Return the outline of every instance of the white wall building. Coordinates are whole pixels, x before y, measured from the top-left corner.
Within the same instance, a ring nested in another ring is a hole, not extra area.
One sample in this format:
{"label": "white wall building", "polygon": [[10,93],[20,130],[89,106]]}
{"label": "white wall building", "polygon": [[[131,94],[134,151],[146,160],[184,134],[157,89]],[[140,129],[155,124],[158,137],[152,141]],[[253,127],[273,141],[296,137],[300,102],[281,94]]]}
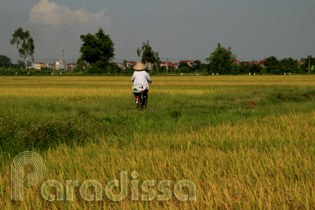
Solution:
{"label": "white wall building", "polygon": [[62,60],[58,61],[55,63],[55,69],[58,70],[62,70],[66,69],[66,61]]}

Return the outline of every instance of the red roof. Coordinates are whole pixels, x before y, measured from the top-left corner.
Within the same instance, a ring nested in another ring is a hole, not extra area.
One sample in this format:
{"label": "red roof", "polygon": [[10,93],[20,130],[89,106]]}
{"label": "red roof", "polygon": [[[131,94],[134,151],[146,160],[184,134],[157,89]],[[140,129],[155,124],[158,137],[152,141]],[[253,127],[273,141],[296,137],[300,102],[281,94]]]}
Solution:
{"label": "red roof", "polygon": [[260,62],[252,61],[241,61],[243,62],[239,62],[241,63],[254,64],[258,64]]}
{"label": "red roof", "polygon": [[264,64],[264,60],[256,61],[243,61],[235,60],[232,62],[237,64],[240,63],[255,64]]}
{"label": "red roof", "polygon": [[130,63],[135,64],[138,62],[132,61],[126,61],[126,63]]}
{"label": "red roof", "polygon": [[168,64],[166,65],[172,65],[170,66],[176,65],[174,63],[170,62],[161,62],[160,64],[164,65]]}
{"label": "red roof", "polygon": [[180,63],[193,63],[195,61],[189,60],[181,60]]}

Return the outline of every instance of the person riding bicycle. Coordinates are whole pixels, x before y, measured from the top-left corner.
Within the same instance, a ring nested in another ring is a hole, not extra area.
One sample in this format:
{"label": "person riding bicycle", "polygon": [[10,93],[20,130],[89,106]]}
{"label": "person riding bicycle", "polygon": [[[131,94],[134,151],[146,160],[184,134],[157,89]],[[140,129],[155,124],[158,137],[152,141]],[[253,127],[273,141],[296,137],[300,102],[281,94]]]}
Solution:
{"label": "person riding bicycle", "polygon": [[[137,64],[133,66],[134,71],[135,70],[132,76],[131,81],[133,82],[133,86],[132,88],[134,93],[135,99],[135,101],[137,105],[137,108],[140,104],[139,103],[139,98],[141,102],[142,100],[141,106],[143,109],[147,109],[148,95],[149,86],[148,81],[151,85],[152,81],[150,75],[145,71],[146,67],[146,65],[141,62],[138,62]],[[143,97],[140,96],[142,95]]]}

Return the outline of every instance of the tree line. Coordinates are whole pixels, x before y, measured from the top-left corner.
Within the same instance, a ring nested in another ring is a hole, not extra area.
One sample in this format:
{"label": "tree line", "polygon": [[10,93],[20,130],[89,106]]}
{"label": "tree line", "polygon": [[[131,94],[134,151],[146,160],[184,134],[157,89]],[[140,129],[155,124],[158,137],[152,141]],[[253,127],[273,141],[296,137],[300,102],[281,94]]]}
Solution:
{"label": "tree line", "polygon": [[[152,73],[191,73],[214,74],[271,74],[277,74],[294,73],[298,74],[313,73],[315,64],[315,57],[310,56],[301,59],[300,64],[297,59],[290,58],[286,58],[279,60],[274,56],[267,57],[261,62],[236,62],[237,57],[232,51],[231,47],[226,48],[219,44],[215,50],[205,59],[208,63],[203,63],[197,59],[190,66],[186,63],[179,63],[178,69],[171,66],[161,67],[161,61],[159,57],[159,53],[154,51],[148,40],[141,45],[143,46],[137,48],[137,54],[140,60],[144,63],[149,63],[152,67]],[[77,61],[77,65],[74,71],[79,72],[83,71],[91,74],[114,73],[124,73],[128,72],[132,73],[132,69],[124,60],[122,67],[113,63],[114,53],[114,44],[109,35],[104,33],[103,29],[99,28],[98,32],[94,34],[88,34],[79,36],[82,42],[80,50],[81,56]],[[20,68],[24,68],[30,65],[30,59],[34,61],[33,55],[35,50],[34,41],[29,32],[24,30],[20,27],[12,34],[11,45],[16,45],[20,57],[23,61],[19,60],[17,64],[12,64],[11,59],[4,55],[0,55],[0,67],[9,68],[7,67]]]}

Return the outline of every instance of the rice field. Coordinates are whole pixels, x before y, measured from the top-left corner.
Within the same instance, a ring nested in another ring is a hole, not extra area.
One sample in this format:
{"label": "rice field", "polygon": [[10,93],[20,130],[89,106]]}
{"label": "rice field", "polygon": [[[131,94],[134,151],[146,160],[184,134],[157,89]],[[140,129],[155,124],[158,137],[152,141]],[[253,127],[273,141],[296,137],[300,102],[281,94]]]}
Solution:
{"label": "rice field", "polygon": [[[0,170],[0,209],[7,209],[315,209],[315,76],[302,75],[280,76],[155,76],[149,91],[148,110],[137,110],[133,101],[130,78],[121,76],[113,77],[32,77],[0,77]],[[35,186],[27,187],[28,176],[33,167],[26,166],[24,170],[23,201],[11,201],[12,189],[11,164],[15,156],[24,151],[32,151],[40,154],[47,169],[41,180]],[[50,186],[48,193],[52,200],[48,201],[41,191],[49,180],[55,180],[60,189]],[[179,183],[185,180],[192,184],[178,188]],[[82,187],[90,180],[95,184],[87,189]],[[118,180],[119,184],[114,187],[109,187],[113,180]],[[116,201],[111,195],[123,195]],[[69,182],[74,190],[69,194]]]}

